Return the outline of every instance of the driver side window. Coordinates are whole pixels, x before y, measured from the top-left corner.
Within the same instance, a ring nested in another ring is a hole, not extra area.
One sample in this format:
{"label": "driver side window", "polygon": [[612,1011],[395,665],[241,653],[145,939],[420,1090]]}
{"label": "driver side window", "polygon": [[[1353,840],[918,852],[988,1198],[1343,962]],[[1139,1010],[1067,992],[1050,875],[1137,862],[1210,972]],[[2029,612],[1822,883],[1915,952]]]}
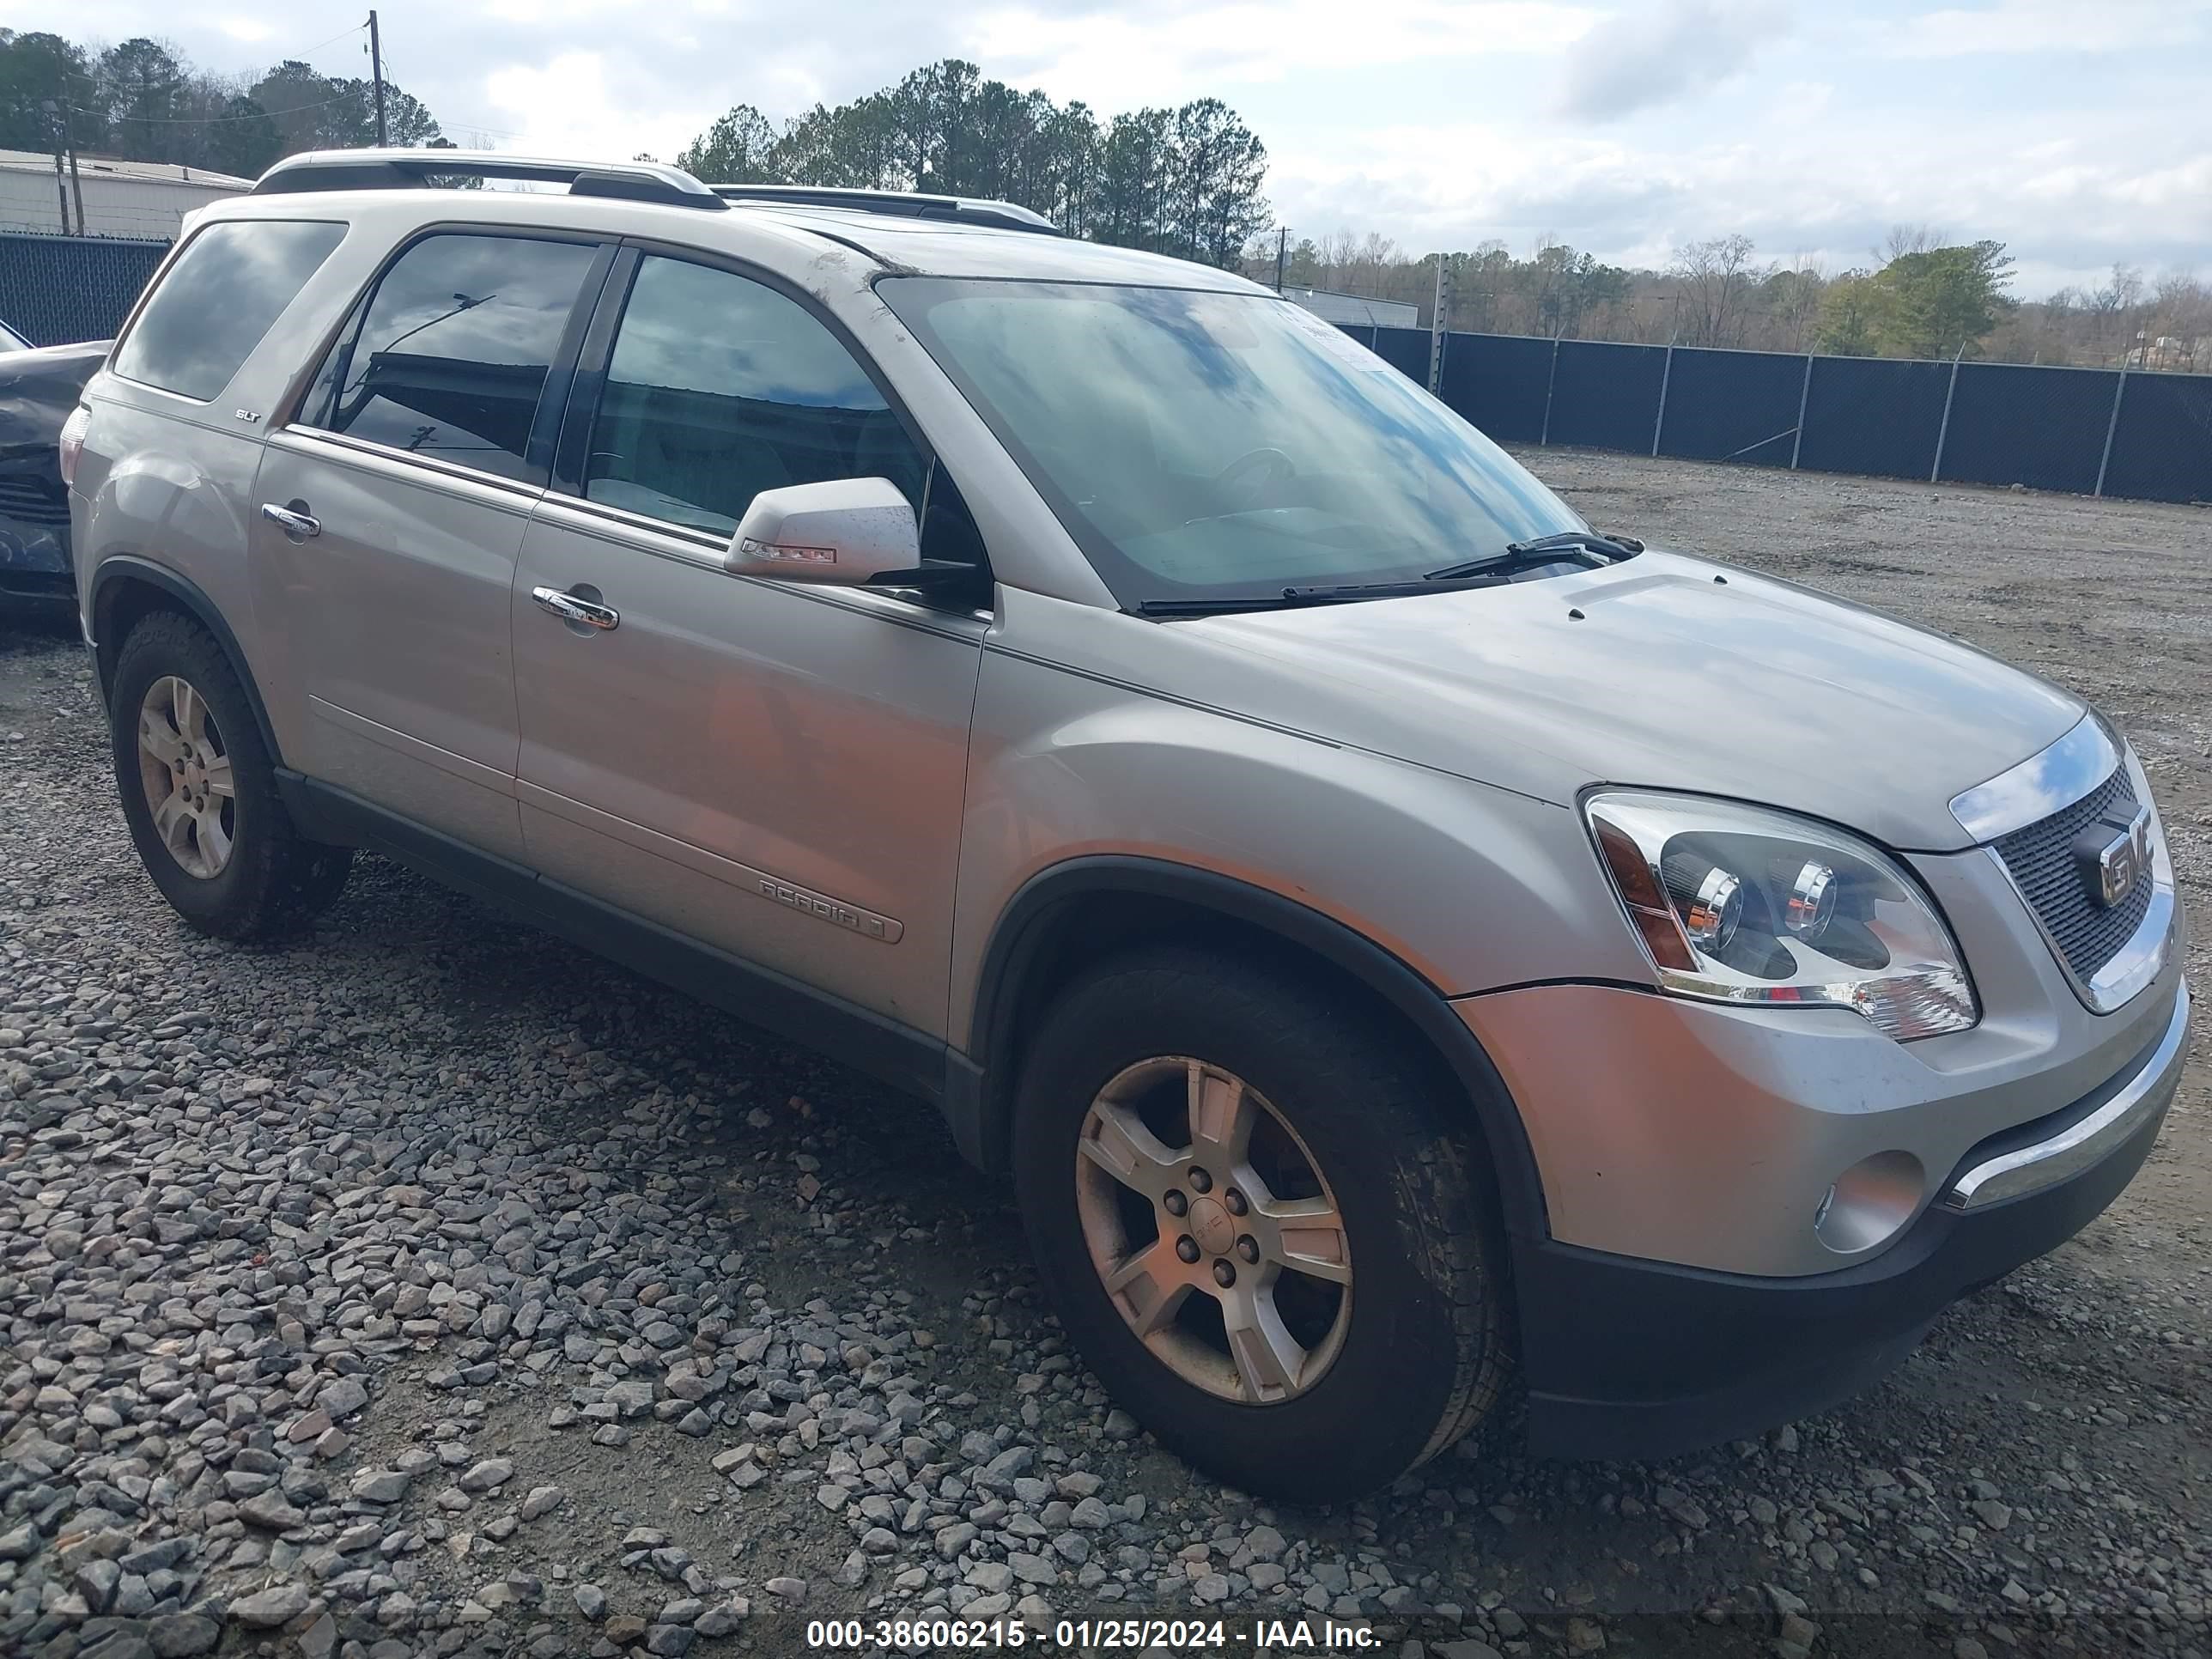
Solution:
{"label": "driver side window", "polygon": [[589,436],[581,489],[586,499],[696,530],[726,536],[763,489],[854,477],[887,477],[920,508],[930,465],[861,366],[829,329],[797,302],[766,285],[729,271],[649,254],[640,262],[613,343],[605,384]]}

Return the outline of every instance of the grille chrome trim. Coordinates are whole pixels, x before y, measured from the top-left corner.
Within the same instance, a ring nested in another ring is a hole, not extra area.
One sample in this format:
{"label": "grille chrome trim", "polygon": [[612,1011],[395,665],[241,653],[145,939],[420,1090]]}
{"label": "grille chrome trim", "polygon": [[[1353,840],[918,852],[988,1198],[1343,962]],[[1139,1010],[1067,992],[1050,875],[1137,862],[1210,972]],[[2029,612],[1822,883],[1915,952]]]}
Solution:
{"label": "grille chrome trim", "polygon": [[2185,981],[2178,991],[2174,1010],[2164,1035],[2141,1068],[2112,1097],[2092,1113],[2050,1139],[1992,1158],[1964,1172],[1943,1194],[1942,1202],[1954,1210],[1969,1210],[2043,1188],[2091,1166],[2167,1107],[2178,1085],[2192,1001]]}
{"label": "grille chrome trim", "polygon": [[2179,915],[2172,861],[2145,775],[2137,757],[2129,750],[2121,757],[2124,776],[2136,802],[2151,809],[2153,853],[2149,875],[2150,892],[2142,915],[2128,938],[2085,979],[2075,970],[2046,919],[2002,853],[1993,845],[1984,849],[2024,907],[2079,999],[2095,1014],[2112,1013],[2146,988],[2163,969]]}
{"label": "grille chrome trim", "polygon": [[2100,720],[2092,712],[2046,748],[1996,776],[1956,795],[1948,805],[1953,816],[1977,844],[1990,842],[2038,822],[2076,802],[2102,784],[2120,764],[2121,748]]}

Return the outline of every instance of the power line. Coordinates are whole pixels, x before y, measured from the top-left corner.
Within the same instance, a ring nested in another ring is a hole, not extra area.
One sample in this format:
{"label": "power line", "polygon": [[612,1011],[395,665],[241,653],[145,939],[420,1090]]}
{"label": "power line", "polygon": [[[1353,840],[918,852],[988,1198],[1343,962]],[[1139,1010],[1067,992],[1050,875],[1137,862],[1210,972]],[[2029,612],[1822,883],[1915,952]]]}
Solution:
{"label": "power line", "polygon": [[351,26],[297,53],[296,58],[302,59],[325,46],[349,35],[362,33],[367,27],[366,22]]}
{"label": "power line", "polygon": [[279,110],[258,111],[245,114],[204,117],[151,117],[131,114],[115,115],[112,112],[71,105],[67,106],[74,112],[110,118],[122,125],[204,125],[277,118],[353,100],[349,94]]}
{"label": "power line", "polygon": [[[137,125],[207,125],[281,117],[349,101],[351,94],[339,94],[329,99],[253,114],[203,117],[158,117],[128,114],[118,115],[112,111],[73,105],[67,106],[72,112]],[[350,26],[308,46],[281,56],[276,64],[289,62],[303,63],[325,47],[349,36],[365,33],[368,26],[366,22]]]}
{"label": "power line", "polygon": [[[501,128],[476,121],[456,118],[441,118],[439,124],[441,130],[455,128],[464,131],[478,132],[500,137],[518,138],[526,136],[521,131]],[[381,52],[388,86],[396,86],[401,78],[395,57],[386,43]]]}

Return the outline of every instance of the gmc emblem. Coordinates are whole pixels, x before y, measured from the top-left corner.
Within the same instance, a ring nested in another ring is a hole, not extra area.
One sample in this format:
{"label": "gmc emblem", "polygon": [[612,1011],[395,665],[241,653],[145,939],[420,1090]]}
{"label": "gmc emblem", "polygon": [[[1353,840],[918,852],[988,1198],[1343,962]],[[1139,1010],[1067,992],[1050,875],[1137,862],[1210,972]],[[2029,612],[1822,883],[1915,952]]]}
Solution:
{"label": "gmc emblem", "polygon": [[2145,806],[2136,808],[2130,818],[2118,817],[2124,806],[2087,825],[2077,837],[2073,848],[2088,896],[2097,903],[2108,908],[2122,903],[2141,882],[2150,876],[2152,856],[2150,809]]}

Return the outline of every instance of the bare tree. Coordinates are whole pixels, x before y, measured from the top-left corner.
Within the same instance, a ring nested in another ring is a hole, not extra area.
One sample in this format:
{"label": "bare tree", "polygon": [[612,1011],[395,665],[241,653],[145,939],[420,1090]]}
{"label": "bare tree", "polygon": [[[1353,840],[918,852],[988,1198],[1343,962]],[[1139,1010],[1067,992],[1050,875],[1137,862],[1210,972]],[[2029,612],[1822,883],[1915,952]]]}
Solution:
{"label": "bare tree", "polygon": [[1346,228],[1324,236],[1320,245],[1321,262],[1323,282],[1332,289],[1342,289],[1350,279],[1350,273],[1357,260],[1359,243],[1352,231]]}
{"label": "bare tree", "polygon": [[1677,249],[1669,271],[1678,284],[1681,344],[1726,346],[1741,343],[1750,295],[1771,276],[1773,269],[1753,264],[1754,242],[1746,235],[1735,234],[1688,244]]}
{"label": "bare tree", "polygon": [[1878,267],[1910,255],[1927,252],[1944,244],[1945,239],[1941,232],[1924,222],[1917,225],[1893,224],[1885,237],[1873,250]]}
{"label": "bare tree", "polygon": [[1394,240],[1370,231],[1361,241],[1352,264],[1358,291],[1373,297],[1381,297],[1386,272],[1392,265],[1402,262],[1397,246]]}
{"label": "bare tree", "polygon": [[1786,270],[1775,270],[1765,283],[1766,308],[1773,325],[1770,333],[1775,346],[1795,354],[1807,349],[1818,318],[1821,298],[1827,283],[1822,262],[1800,251]]}

